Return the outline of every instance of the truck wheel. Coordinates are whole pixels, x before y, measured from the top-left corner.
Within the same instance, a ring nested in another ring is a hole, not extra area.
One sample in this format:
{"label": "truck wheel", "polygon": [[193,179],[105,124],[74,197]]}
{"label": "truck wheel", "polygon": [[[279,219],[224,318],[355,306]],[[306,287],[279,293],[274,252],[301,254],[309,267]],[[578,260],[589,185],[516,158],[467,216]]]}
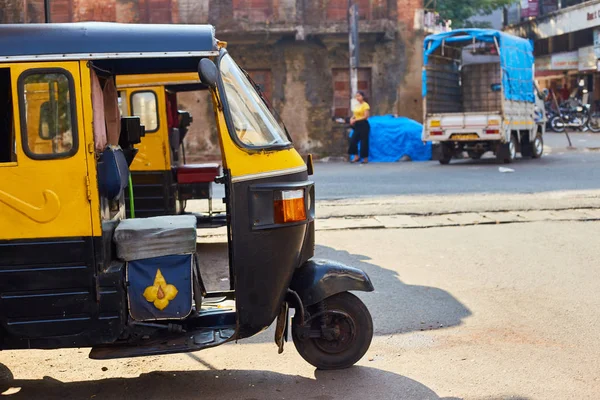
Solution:
{"label": "truck wheel", "polygon": [[446,143],[442,143],[441,148],[441,158],[439,159],[439,163],[443,165],[445,165],[449,164],[453,156],[453,147],[452,147]]}
{"label": "truck wheel", "polygon": [[[330,297],[308,310],[314,315],[320,311],[324,311],[323,316],[317,316],[311,321],[309,329],[299,327],[295,317],[292,322],[292,335],[294,344],[299,354],[308,362],[319,369],[327,370],[348,368],[360,360],[369,348],[373,335],[373,325],[371,315],[363,302],[354,295],[348,292],[343,292]],[[327,311],[333,311],[337,313],[328,315]],[[307,313],[307,318],[311,317]]]}
{"label": "truck wheel", "polygon": [[479,160],[482,156],[485,153],[481,152],[473,151],[468,151],[467,153],[470,158],[474,160]]}
{"label": "truck wheel", "polygon": [[502,161],[507,164],[513,162],[516,157],[518,143],[515,135],[511,135],[510,142],[506,144],[500,144],[496,154],[497,160]]}
{"label": "truck wheel", "polygon": [[535,138],[532,147],[532,152],[531,157],[535,159],[536,158],[541,158],[542,156],[544,147],[542,135],[538,133]]}
{"label": "truck wheel", "polygon": [[504,163],[510,163],[514,161],[516,159],[518,142],[517,143],[517,138],[515,135],[511,135],[511,137],[508,148],[509,157],[504,159]]}

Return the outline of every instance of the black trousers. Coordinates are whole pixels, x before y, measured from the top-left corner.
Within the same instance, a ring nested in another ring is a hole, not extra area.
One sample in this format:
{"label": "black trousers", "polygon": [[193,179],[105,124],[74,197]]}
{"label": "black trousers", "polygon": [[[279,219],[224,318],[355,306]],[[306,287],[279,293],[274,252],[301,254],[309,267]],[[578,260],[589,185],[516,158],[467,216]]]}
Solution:
{"label": "black trousers", "polygon": [[354,133],[350,139],[350,143],[348,151],[348,155],[354,155],[358,154],[358,145],[360,141],[360,158],[367,158],[369,155],[369,145],[370,125],[367,120],[362,120],[358,121],[354,124]]}

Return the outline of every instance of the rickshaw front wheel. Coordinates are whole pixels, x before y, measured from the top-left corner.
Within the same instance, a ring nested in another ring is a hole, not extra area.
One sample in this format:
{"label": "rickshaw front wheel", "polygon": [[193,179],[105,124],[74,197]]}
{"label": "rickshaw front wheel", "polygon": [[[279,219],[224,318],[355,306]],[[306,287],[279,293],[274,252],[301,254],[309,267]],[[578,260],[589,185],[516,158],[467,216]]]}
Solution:
{"label": "rickshaw front wheel", "polygon": [[294,345],[301,356],[308,362],[319,369],[328,370],[349,368],[361,359],[369,348],[373,335],[373,324],[371,316],[367,308],[359,298],[348,292],[343,292],[332,296],[319,303],[308,308],[306,316],[308,326],[301,327],[296,317],[292,322],[292,334]]}
{"label": "rickshaw front wheel", "polygon": [[11,387],[14,380],[14,377],[11,371],[8,367],[3,364],[0,363],[0,393],[2,393],[9,389]]}

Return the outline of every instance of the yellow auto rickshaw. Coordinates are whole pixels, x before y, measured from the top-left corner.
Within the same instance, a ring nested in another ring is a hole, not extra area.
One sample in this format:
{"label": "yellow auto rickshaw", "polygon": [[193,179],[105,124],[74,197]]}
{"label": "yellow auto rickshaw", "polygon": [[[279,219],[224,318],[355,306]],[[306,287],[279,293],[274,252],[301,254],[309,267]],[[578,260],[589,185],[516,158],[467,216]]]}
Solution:
{"label": "yellow auto rickshaw", "polygon": [[209,88],[199,81],[198,73],[187,73],[146,74],[118,76],[116,81],[119,94],[121,116],[139,116],[145,128],[145,135],[136,147],[139,150],[131,166],[133,189],[133,201],[129,197],[129,192],[126,193],[127,214],[131,215],[132,204],[135,216],[144,217],[181,214],[185,213],[188,200],[207,199],[208,203],[207,213],[197,214],[199,227],[226,225],[225,215],[213,212],[213,183],[220,174],[220,165],[216,163],[187,163],[184,141],[193,118],[190,112],[178,110],[178,93],[201,91],[209,92]]}
{"label": "yellow auto rickshaw", "polygon": [[[215,37],[213,26],[183,25],[133,25],[106,23],[78,23],[74,24],[0,25],[0,278],[0,349],[50,349],[91,346],[90,358],[103,359],[195,351],[256,335],[277,320],[275,340],[281,352],[287,335],[290,307],[295,310],[290,329],[294,344],[303,358],[319,368],[333,369],[351,366],[366,353],[373,335],[372,319],[366,307],[351,291],[373,291],[373,285],[365,272],[336,262],[314,258],[314,183],[308,179],[313,170],[294,149],[291,139],[240,68]],[[222,155],[223,174],[217,179],[225,185],[231,290],[212,292],[205,290],[198,261],[196,219],[185,215],[126,219],[125,194],[138,145],[152,127],[142,125],[139,117],[120,116],[115,78],[122,75],[196,72],[211,95]]]}

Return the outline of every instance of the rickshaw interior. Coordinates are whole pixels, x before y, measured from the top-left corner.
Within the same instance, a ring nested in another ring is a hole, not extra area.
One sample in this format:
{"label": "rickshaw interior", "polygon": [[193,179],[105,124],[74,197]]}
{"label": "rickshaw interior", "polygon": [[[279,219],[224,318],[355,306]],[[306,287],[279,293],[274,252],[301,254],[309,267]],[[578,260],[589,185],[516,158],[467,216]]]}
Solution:
{"label": "rickshaw interior", "polygon": [[[213,186],[218,185],[215,180],[221,173],[220,163],[187,163],[185,139],[194,120],[191,112],[179,109],[180,95],[187,92],[208,93],[208,87],[199,81],[198,73],[170,73],[166,74],[118,76],[117,83],[121,116],[138,116],[146,129],[146,135],[136,147],[139,151],[131,167],[133,187],[133,201],[126,192],[127,214],[143,217],[189,213],[186,208],[188,200],[205,200],[208,206],[199,208],[197,202],[193,206],[199,227],[216,227],[226,225],[226,219],[221,208],[215,212],[213,205]],[[196,121],[196,128],[209,132],[215,128],[213,120]],[[212,108],[212,97],[204,95],[197,98],[209,102]],[[217,187],[216,193],[222,200],[224,189]],[[217,152],[214,157],[221,157]]]}

